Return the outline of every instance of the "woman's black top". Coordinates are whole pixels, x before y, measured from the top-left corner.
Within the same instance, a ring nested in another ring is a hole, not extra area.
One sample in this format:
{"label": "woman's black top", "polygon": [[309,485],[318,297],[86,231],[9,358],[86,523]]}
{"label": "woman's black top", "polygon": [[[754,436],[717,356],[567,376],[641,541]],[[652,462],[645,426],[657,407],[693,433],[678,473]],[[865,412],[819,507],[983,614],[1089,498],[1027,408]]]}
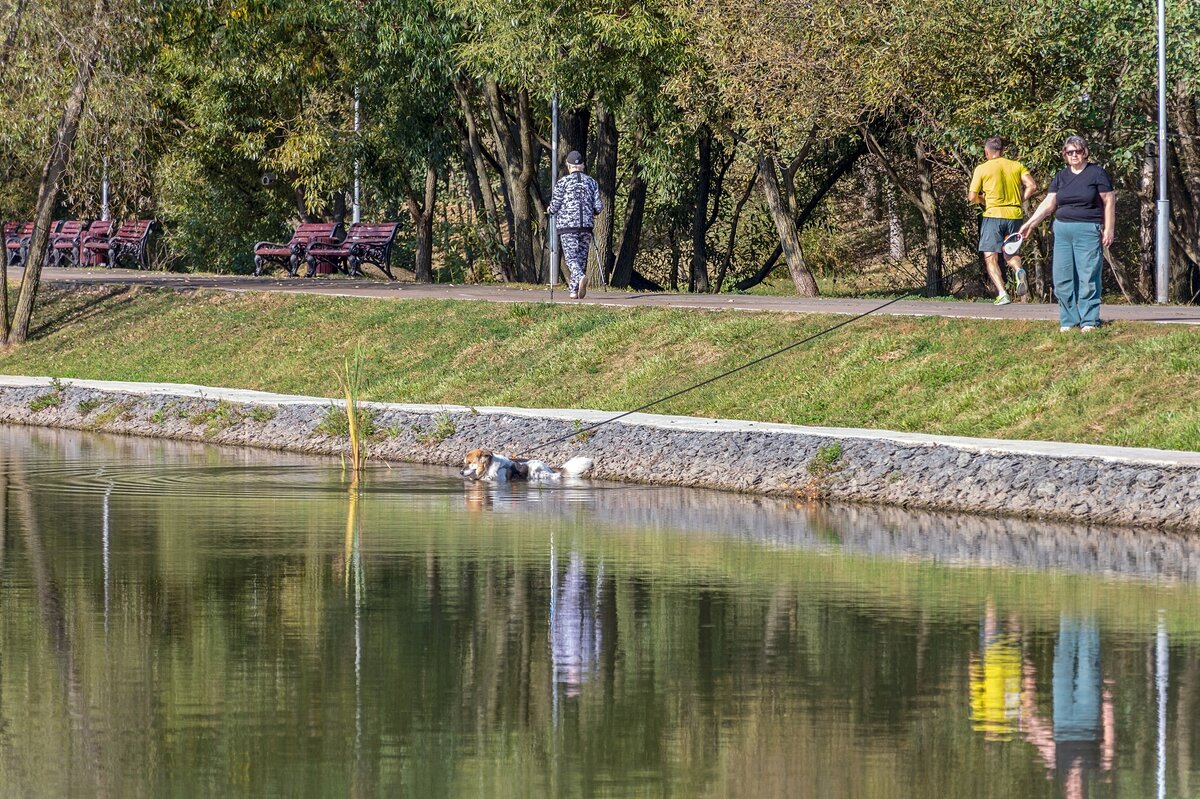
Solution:
{"label": "woman's black top", "polygon": [[1055,220],[1066,222],[1104,223],[1104,208],[1099,194],[1113,191],[1111,179],[1105,170],[1097,164],[1088,163],[1080,173],[1076,174],[1068,167],[1054,175],[1047,192],[1056,194]]}

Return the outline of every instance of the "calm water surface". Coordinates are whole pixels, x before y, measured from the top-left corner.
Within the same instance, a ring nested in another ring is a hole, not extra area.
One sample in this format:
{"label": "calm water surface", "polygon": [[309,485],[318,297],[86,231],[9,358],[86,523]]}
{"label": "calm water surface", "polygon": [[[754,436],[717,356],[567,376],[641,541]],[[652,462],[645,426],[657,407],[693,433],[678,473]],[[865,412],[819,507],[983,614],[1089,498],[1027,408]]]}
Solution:
{"label": "calm water surface", "polygon": [[466,486],[449,468],[374,467],[359,498],[348,496],[336,461],[143,440],[0,426],[0,791],[4,796],[817,797],[1172,797],[1200,795],[1200,545],[1183,537],[864,508],[807,506],[724,494],[594,483],[543,488]]}

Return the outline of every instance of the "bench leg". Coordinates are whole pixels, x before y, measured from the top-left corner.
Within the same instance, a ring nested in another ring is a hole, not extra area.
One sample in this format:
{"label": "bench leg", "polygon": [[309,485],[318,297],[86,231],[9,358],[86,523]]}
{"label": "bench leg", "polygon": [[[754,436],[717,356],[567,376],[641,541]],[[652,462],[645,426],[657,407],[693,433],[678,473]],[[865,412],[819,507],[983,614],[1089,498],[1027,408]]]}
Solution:
{"label": "bench leg", "polygon": [[253,274],[255,276],[261,276],[263,271],[263,260],[262,256],[255,255],[254,260],[255,268]]}
{"label": "bench leg", "polygon": [[316,274],[316,261],[315,257],[309,255],[305,257],[308,267],[305,276],[307,278],[313,278]]}
{"label": "bench leg", "polygon": [[363,276],[363,273],[361,269],[361,260],[358,256],[352,255],[348,259],[348,269],[347,273],[349,277]]}
{"label": "bench leg", "polygon": [[296,277],[299,269],[299,255],[296,253],[292,253],[289,257],[289,261],[288,272],[291,277]]}

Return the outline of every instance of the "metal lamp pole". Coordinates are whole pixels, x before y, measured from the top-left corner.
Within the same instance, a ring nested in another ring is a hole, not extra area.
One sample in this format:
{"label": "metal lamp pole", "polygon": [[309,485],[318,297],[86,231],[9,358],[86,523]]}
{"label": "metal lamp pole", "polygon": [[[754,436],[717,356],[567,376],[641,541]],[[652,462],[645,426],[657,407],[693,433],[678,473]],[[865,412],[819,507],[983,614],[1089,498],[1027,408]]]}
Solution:
{"label": "metal lamp pole", "polygon": [[101,220],[106,221],[110,219],[109,197],[108,157],[106,153],[103,158],[103,167],[101,191]]}
{"label": "metal lamp pole", "polygon": [[[360,159],[356,156],[354,164],[353,204],[352,209],[352,222],[357,223],[361,222],[360,188]],[[354,131],[357,143],[359,131],[359,92],[358,87],[355,87],[354,108]]]}
{"label": "metal lamp pole", "polygon": [[1169,291],[1170,207],[1167,184],[1167,160],[1166,69],[1165,0],[1157,0],[1158,63],[1158,191],[1156,229],[1156,303],[1167,304]]}
{"label": "metal lamp pole", "polygon": [[[557,90],[552,95],[552,159],[551,172],[552,178],[551,189],[552,193],[557,184],[558,170],[558,116],[559,100]],[[550,251],[550,298],[553,303],[555,285],[557,281],[558,271],[558,248],[555,217],[551,214],[549,223]]]}

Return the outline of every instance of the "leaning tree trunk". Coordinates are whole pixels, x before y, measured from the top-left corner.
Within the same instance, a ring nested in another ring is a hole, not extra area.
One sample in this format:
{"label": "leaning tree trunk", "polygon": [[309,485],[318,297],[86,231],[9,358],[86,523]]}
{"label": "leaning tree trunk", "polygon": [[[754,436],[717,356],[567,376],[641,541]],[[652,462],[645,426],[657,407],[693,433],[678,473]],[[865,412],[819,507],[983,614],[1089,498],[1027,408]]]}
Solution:
{"label": "leaning tree trunk", "polygon": [[814,277],[805,264],[794,213],[780,187],[778,169],[773,157],[763,151],[759,156],[759,171],[760,179],[770,214],[774,222],[779,236],[782,253],[797,291],[801,296],[815,297],[820,294]]}
{"label": "leaning tree trunk", "polygon": [[607,280],[613,271],[614,261],[613,247],[615,208],[618,162],[618,132],[614,114],[602,103],[598,103],[596,110],[596,136],[594,170],[593,176],[597,180],[604,211],[596,218],[594,233],[596,260],[603,275],[592,274],[595,270],[588,268],[589,286],[602,279]]}
{"label": "leaning tree trunk", "polygon": [[626,210],[617,257],[614,263],[610,285],[615,288],[626,288],[630,286],[634,273],[634,265],[640,244],[648,185],[641,175],[639,164],[635,162],[627,194]]}
{"label": "leaning tree trunk", "polygon": [[85,51],[65,106],[57,137],[53,144],[40,182],[32,236],[13,320],[6,339],[7,343],[23,343],[27,340],[49,238],[49,229],[62,178],[72,150],[101,48],[101,35],[104,28],[109,0],[95,0]]}
{"label": "leaning tree trunk", "polygon": [[419,196],[410,189],[406,198],[416,234],[416,247],[414,271],[416,283],[432,283],[433,222],[435,213],[438,176],[437,170],[433,164],[428,164],[426,172],[423,197]]}

